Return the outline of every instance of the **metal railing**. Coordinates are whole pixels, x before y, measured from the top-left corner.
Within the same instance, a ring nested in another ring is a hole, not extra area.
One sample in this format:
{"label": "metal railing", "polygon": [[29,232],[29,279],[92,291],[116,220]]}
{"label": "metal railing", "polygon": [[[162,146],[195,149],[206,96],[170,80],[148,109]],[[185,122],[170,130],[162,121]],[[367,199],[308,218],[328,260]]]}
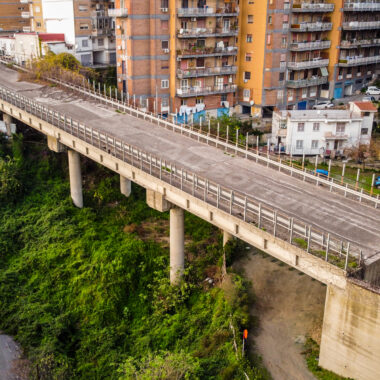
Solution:
{"label": "metal railing", "polygon": [[[0,86],[0,99],[68,133],[105,152],[178,189],[211,205],[224,212],[264,230],[276,237],[297,246],[309,254],[313,255],[345,270],[349,274],[357,271],[361,265],[363,257],[363,250],[358,246],[344,240],[332,234],[314,227],[298,219],[277,210],[270,206],[265,204],[242,192],[236,191],[213,181],[177,166],[168,161],[127,143],[113,135],[92,127],[87,126],[83,123],[55,110],[49,108],[4,86]],[[129,115],[148,121],[161,123],[165,127],[174,130],[179,127],[182,134],[192,137],[194,132],[163,121],[132,108],[120,106]],[[197,133],[198,139],[209,140],[207,136]],[[224,144],[213,139],[215,143]],[[236,151],[241,149],[236,146]],[[228,143],[224,146],[228,149]]]}
{"label": "metal railing", "polygon": [[331,45],[331,41],[327,40],[329,41],[322,41],[302,42],[292,42],[290,45],[290,50],[297,51],[311,50],[326,49],[330,47]]}
{"label": "metal railing", "polygon": [[185,70],[179,69],[177,71],[177,78],[199,77],[216,75],[231,74],[236,74],[237,70],[237,66],[216,66],[218,67],[207,68],[189,69]]}
{"label": "metal railing", "polygon": [[299,62],[288,62],[288,68],[293,69],[304,69],[318,67],[328,66],[329,62],[329,59],[315,59],[315,60]]}
{"label": "metal railing", "polygon": [[356,30],[375,29],[380,28],[380,21],[352,21],[348,22],[343,22],[342,26],[344,31],[345,30]]}
{"label": "metal railing", "polygon": [[115,9],[112,8],[108,9],[108,16],[111,17],[118,17],[122,18],[124,17],[128,17],[128,9],[126,8],[121,8]]}
{"label": "metal railing", "polygon": [[177,52],[177,57],[186,58],[194,56],[198,56],[200,55],[204,57],[210,56],[227,55],[236,55],[238,50],[236,46],[229,46],[231,47],[221,48],[215,48],[209,47],[199,48],[195,47],[192,49],[179,49]]}
{"label": "metal railing", "polygon": [[303,22],[305,23],[296,24],[292,24],[291,27],[291,31],[295,31],[295,32],[299,31],[303,32],[308,31],[320,31],[331,30],[332,28],[332,23],[330,22]]}
{"label": "metal railing", "polygon": [[315,86],[327,83],[328,79],[327,77],[315,77],[317,78],[313,78],[294,80],[290,80],[286,81],[286,83],[287,87],[292,88],[297,88]]}
{"label": "metal railing", "polygon": [[373,39],[353,40],[345,40],[341,41],[340,46],[340,48],[354,48],[366,46],[376,45],[380,45],[380,40],[379,38],[375,39],[377,38]]}
{"label": "metal railing", "polygon": [[[235,155],[243,157],[265,166],[282,172],[293,177],[309,183],[327,188],[330,192],[334,192],[356,201],[361,202],[380,209],[380,202],[379,195],[376,196],[357,185],[342,180],[335,180],[332,178],[322,178],[315,175],[315,171],[297,165],[293,163],[291,158],[282,158],[277,155],[272,155],[268,152],[264,153],[259,151],[258,147],[250,149],[247,138],[244,144],[239,143],[239,138],[237,138],[238,143],[231,141],[231,135],[223,139],[219,131],[219,127],[216,132],[212,132],[209,126],[200,124],[200,128],[196,129],[191,125],[181,123],[177,124],[150,112],[142,111],[136,106],[135,97],[127,95],[109,92],[108,95],[105,87],[103,91],[99,85],[96,91],[95,85],[92,87],[86,87],[65,82],[60,79],[49,78],[45,77],[44,79],[50,81],[68,89],[76,91],[125,113],[148,121],[166,129],[182,134],[211,146],[228,151],[232,151]],[[7,64],[13,61],[9,60],[4,60],[3,56],[0,62]],[[23,66],[13,65],[22,70],[27,71]]]}
{"label": "metal railing", "polygon": [[334,9],[334,4],[320,2],[322,3],[293,3],[292,10],[294,12],[332,12]]}
{"label": "metal railing", "polygon": [[344,8],[343,6],[344,11],[380,11],[380,2],[358,2],[346,1],[344,4]]}
{"label": "metal railing", "polygon": [[366,57],[348,57],[340,59],[339,60],[339,66],[345,66],[343,67],[350,66],[360,65],[367,64],[372,64],[380,62],[380,55],[376,55],[378,56]]}
{"label": "metal railing", "polygon": [[237,85],[223,85],[219,86],[213,86],[197,87],[181,88],[177,89],[177,95],[181,97],[201,95],[215,94],[233,92],[237,91]]}

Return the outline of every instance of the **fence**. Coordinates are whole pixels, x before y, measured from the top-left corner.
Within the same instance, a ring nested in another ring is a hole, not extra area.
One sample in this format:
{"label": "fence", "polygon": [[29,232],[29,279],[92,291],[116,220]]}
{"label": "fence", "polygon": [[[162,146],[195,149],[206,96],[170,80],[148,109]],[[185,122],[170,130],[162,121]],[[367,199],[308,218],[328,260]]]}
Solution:
{"label": "fence", "polygon": [[[153,176],[243,221],[254,225],[285,241],[295,244],[305,251],[345,270],[349,273],[357,271],[361,264],[363,253],[360,247],[333,235],[312,227],[305,223],[256,200],[252,197],[241,192],[235,191],[194,173],[180,168],[168,161],[153,155],[99,130],[88,126],[61,113],[44,106],[3,86],[0,86],[0,98],[24,111],[37,117],[76,137]],[[148,116],[137,110],[132,110],[138,115]],[[181,133],[190,133],[191,131],[182,128]],[[206,137],[198,134],[199,139]]]}

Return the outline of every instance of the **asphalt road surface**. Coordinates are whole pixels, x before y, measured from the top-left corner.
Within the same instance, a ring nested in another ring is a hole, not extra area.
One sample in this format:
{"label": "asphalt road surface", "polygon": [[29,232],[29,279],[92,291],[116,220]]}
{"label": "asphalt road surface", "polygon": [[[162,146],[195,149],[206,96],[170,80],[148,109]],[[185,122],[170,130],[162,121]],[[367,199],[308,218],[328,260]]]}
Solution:
{"label": "asphalt road surface", "polygon": [[10,336],[6,335],[0,334],[0,380],[17,380],[17,376],[12,373],[11,368],[12,370],[14,360],[19,359],[21,354],[19,347]]}
{"label": "asphalt road surface", "polygon": [[77,94],[69,93],[55,87],[43,86],[34,83],[18,82],[18,73],[0,64],[0,83],[66,115],[117,137],[126,142],[169,161],[178,168],[183,168],[237,191],[241,192],[320,229],[334,234],[361,247],[366,258],[380,250],[380,210],[359,203],[289,176],[246,159],[227,155],[221,150],[207,145],[136,118],[118,113],[113,109],[82,98]]}

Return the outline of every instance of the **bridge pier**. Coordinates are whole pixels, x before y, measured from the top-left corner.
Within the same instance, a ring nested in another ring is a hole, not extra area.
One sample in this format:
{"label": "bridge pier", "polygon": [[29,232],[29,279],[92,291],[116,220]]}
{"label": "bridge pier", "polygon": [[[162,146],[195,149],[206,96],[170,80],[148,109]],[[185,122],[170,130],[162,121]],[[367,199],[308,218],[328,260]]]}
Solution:
{"label": "bridge pier", "polygon": [[47,135],[47,140],[48,148],[53,151],[57,153],[65,152],[66,148],[63,144],[62,145],[56,137],[51,136]]}
{"label": "bridge pier", "polygon": [[79,208],[83,208],[82,178],[80,163],[80,154],[70,149],[68,151],[69,174],[70,180],[70,187],[71,197],[75,206]]}
{"label": "bridge pier", "polygon": [[131,194],[131,182],[130,180],[126,178],[121,175],[120,176],[120,191],[124,196],[129,197]]}
{"label": "bridge pier", "polygon": [[380,368],[380,346],[379,342],[380,332],[380,294],[348,281],[344,290],[333,285],[328,285],[326,297],[319,360],[319,365],[344,377],[354,378],[358,380],[379,380]]}
{"label": "bridge pier", "polygon": [[12,135],[11,125],[12,123],[12,116],[5,113],[3,113],[3,120],[5,124],[7,132],[7,136],[11,137]]}
{"label": "bridge pier", "polygon": [[184,269],[184,211],[182,208],[174,207],[170,209],[170,281],[172,285],[176,285],[180,282]]}
{"label": "bridge pier", "polygon": [[233,239],[233,235],[230,233],[224,230],[223,231],[223,247],[231,240]]}

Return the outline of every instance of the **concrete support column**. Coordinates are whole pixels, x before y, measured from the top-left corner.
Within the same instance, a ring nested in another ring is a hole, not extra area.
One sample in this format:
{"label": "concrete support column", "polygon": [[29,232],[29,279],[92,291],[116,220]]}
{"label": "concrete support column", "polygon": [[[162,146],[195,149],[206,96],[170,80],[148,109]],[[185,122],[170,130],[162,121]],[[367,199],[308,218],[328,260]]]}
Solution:
{"label": "concrete support column", "polygon": [[233,235],[228,232],[224,230],[223,233],[223,248],[231,239],[232,241]]}
{"label": "concrete support column", "polygon": [[174,207],[170,209],[170,280],[171,284],[175,285],[179,283],[184,269],[184,210],[178,207]]}
{"label": "concrete support column", "polygon": [[120,189],[121,193],[127,197],[129,197],[131,193],[131,182],[130,180],[126,178],[121,175],[120,176]]}
{"label": "concrete support column", "polygon": [[69,149],[68,152],[69,174],[70,180],[70,185],[71,197],[75,206],[79,208],[83,208],[82,180],[80,162],[80,157],[79,153]]}
{"label": "concrete support column", "polygon": [[9,115],[5,113],[3,113],[3,120],[5,124],[7,132],[7,135],[11,137],[12,135],[11,126],[12,120],[12,116]]}

